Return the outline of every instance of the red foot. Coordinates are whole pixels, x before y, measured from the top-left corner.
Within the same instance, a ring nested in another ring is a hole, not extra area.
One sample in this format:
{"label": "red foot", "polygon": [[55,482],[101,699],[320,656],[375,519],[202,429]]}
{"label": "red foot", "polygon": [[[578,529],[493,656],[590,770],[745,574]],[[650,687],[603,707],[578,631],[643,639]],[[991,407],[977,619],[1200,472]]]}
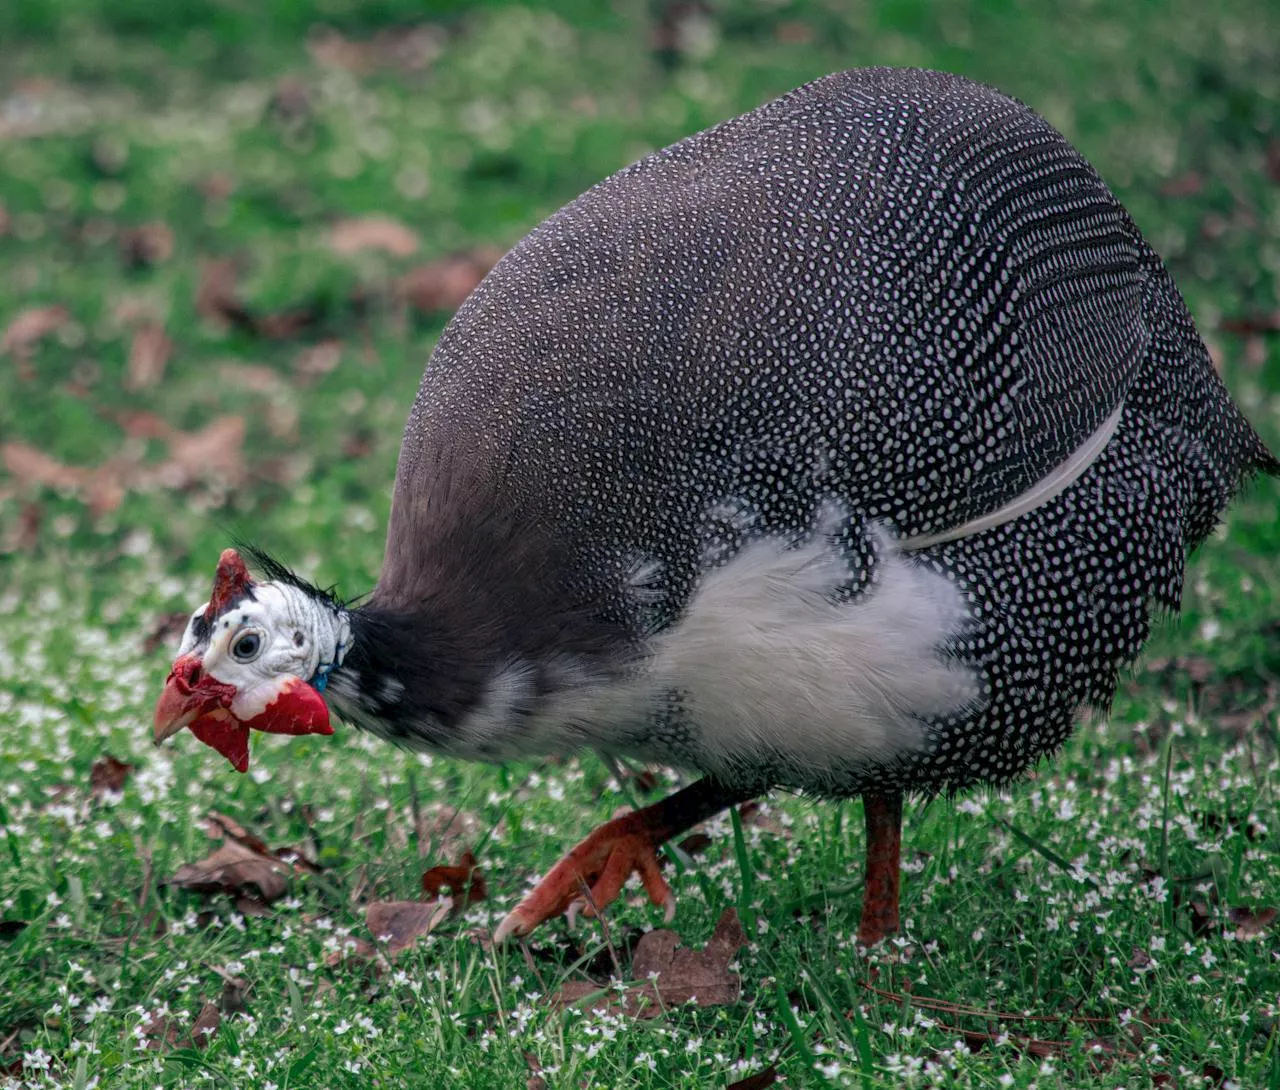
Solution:
{"label": "red foot", "polygon": [[[610,820],[595,830],[560,861],[525,899],[504,919],[495,932],[495,942],[528,934],[540,924],[567,911],[571,917],[580,906],[587,915],[594,914],[616,900],[630,874],[638,873],[652,902],[664,907],[668,923],[676,910],[674,895],[659,870],[657,848],[674,832],[659,816],[657,807],[651,807]],[[590,894],[584,897],[584,883]]]}

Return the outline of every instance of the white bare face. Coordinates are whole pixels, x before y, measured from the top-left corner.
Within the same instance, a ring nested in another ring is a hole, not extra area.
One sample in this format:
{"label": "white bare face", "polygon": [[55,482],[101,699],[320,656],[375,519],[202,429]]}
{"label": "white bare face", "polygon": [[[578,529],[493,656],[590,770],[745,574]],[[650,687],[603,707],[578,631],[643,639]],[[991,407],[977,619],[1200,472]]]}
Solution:
{"label": "white bare face", "polygon": [[267,583],[253,585],[251,597],[246,596],[216,619],[205,643],[196,636],[196,621],[205,614],[206,605],[195,611],[185,633],[179,654],[201,654],[203,672],[235,688],[237,695],[230,711],[243,722],[255,717],[277,698],[282,683],[291,677],[311,681],[327,667],[340,662],[350,642],[347,614],[289,584]]}

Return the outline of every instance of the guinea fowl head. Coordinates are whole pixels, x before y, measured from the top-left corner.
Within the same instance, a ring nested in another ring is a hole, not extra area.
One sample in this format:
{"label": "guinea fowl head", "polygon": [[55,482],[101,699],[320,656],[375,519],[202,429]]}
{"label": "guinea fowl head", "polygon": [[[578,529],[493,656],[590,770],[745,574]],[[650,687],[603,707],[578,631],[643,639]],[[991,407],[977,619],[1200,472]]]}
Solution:
{"label": "guinea fowl head", "polygon": [[193,613],[155,711],[154,737],[157,744],[186,727],[243,772],[249,767],[249,729],[281,734],[332,734],[328,708],[322,694],[331,671],[341,663],[350,644],[350,618],[344,606],[329,594],[304,582],[265,556],[253,556],[272,578],[269,582],[254,582],[240,554],[229,548],[220,555],[210,600]]}

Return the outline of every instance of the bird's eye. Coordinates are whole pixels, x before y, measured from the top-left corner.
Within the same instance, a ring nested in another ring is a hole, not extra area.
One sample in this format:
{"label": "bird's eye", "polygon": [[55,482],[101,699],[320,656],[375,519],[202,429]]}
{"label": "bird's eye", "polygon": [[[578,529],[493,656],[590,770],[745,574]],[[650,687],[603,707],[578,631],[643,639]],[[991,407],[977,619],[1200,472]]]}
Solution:
{"label": "bird's eye", "polygon": [[259,655],[262,647],[262,636],[259,631],[251,629],[238,636],[232,644],[231,651],[233,658],[242,663],[251,661]]}

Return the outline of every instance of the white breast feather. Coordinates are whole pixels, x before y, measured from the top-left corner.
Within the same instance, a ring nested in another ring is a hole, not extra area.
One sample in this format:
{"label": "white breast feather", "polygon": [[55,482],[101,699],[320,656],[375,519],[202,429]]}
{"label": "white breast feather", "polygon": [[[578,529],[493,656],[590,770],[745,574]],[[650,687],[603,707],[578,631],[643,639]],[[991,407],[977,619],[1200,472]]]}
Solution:
{"label": "white breast feather", "polygon": [[882,538],[878,585],[855,603],[837,603],[828,596],[848,575],[827,538],[820,533],[808,544],[794,549],[773,538],[751,544],[725,566],[707,573],[680,623],[657,638],[651,676],[659,685],[684,691],[704,770],[714,772],[773,758],[799,770],[821,770],[834,762],[879,762],[921,747],[925,737],[918,717],[958,712],[975,701],[979,688],[969,672],[942,659],[937,648],[964,626],[964,607],[957,589],[943,577],[906,559]]}
{"label": "white breast feather", "polygon": [[922,747],[925,731],[919,718],[958,712],[975,702],[979,688],[971,673],[941,658],[938,647],[963,628],[966,614],[958,590],[943,577],[908,560],[882,536],[878,582],[868,595],[853,603],[834,602],[829,593],[849,576],[826,534],[796,549],[777,537],[756,541],[723,566],[707,572],[678,623],[652,639],[651,654],[624,678],[602,678],[568,668],[548,700],[513,731],[511,713],[533,676],[515,663],[498,672],[478,707],[452,732],[446,748],[454,754],[492,759],[590,748],[657,759],[674,756],[645,741],[644,723],[669,690],[683,693],[698,770],[729,773],[763,763],[794,769],[804,778],[817,781],[832,764],[884,761]]}

